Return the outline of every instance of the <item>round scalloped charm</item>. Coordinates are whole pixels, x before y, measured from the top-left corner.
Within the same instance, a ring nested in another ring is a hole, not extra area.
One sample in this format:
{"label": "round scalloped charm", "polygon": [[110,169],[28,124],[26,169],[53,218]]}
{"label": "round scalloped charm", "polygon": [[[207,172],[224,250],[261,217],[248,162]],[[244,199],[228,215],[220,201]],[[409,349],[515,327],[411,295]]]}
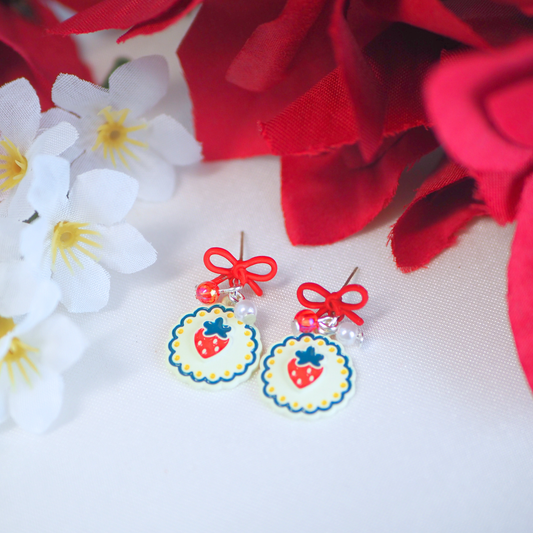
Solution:
{"label": "round scalloped charm", "polygon": [[350,358],[344,354],[341,345],[326,337],[310,334],[303,334],[297,337],[289,336],[280,343],[274,346],[261,363],[261,376],[262,394],[272,407],[289,416],[307,419],[315,419],[333,414],[346,405],[354,392],[355,372]]}
{"label": "round scalloped charm", "polygon": [[233,309],[218,305],[214,305],[208,308],[202,306],[190,314],[185,315],[174,328],[169,346],[170,353],[168,361],[172,369],[179,379],[191,385],[207,390],[216,390],[233,388],[249,378],[258,365],[262,348],[259,332],[256,328],[237,319]]}

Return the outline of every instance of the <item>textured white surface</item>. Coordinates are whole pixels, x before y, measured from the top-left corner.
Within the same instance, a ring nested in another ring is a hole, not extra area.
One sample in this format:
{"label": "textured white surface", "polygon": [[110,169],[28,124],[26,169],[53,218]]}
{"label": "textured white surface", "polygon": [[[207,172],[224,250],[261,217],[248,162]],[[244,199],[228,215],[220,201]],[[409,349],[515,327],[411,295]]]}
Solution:
{"label": "textured white surface", "polygon": [[[330,247],[292,247],[286,237],[280,205],[279,161],[271,156],[241,161],[201,164],[183,171],[174,198],[166,204],[137,203],[128,218],[159,251],[158,262],[140,274],[113,276],[110,303],[101,313],[73,317],[93,342],[83,359],[66,374],[65,406],[57,422],[45,436],[31,436],[10,423],[0,428],[0,531],[7,533],[114,532],[318,532],[351,531],[388,533],[509,532],[531,532],[533,475],[533,400],[519,366],[507,319],[505,273],[513,227],[501,228],[488,219],[476,222],[463,233],[460,243],[437,258],[429,268],[405,276],[396,269],[386,241],[389,227],[409,200],[419,178],[415,170],[405,177],[398,199],[362,233]],[[234,390],[209,394],[186,387],[168,371],[165,362],[170,331],[181,315],[195,308],[194,285],[210,277],[202,263],[202,254],[209,246],[222,246],[238,254],[239,231],[246,230],[245,255],[272,254],[279,263],[279,276],[265,286],[257,323],[266,349],[290,333],[290,321],[299,307],[294,294],[302,281],[316,281],[335,291],[356,264],[361,267],[356,280],[369,290],[370,302],[360,314],[366,319],[364,349],[354,351],[358,390],[348,407],[329,419],[307,423],[286,419],[266,407],[259,397],[257,376]],[[172,53],[184,28],[175,28],[153,39],[138,38],[124,47],[111,46],[112,34],[83,40],[100,79],[118,54],[165,52],[177,73],[177,61]],[[174,96],[164,104],[180,119],[188,112],[183,82],[176,81]]]}

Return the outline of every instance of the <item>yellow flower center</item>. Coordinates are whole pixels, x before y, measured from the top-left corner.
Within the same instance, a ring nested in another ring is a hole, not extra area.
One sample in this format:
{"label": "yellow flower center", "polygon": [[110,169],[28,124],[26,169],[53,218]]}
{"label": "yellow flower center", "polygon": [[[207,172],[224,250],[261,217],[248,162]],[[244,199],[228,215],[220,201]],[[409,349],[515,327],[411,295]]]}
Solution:
{"label": "yellow flower center", "polygon": [[[0,361],[0,375],[5,364],[6,365],[12,387],[15,385],[15,380],[14,367],[16,366],[27,383],[31,386],[31,382],[28,374],[28,370],[32,370],[39,376],[39,371],[28,353],[29,352],[35,353],[39,350],[26,344],[16,337],[13,337],[9,350]],[[14,329],[15,325],[11,318],[0,317],[0,337],[2,337]]]}
{"label": "yellow flower center", "polygon": [[116,166],[115,152],[127,169],[129,167],[123,154],[125,154],[135,159],[139,159],[126,145],[126,143],[145,148],[149,146],[145,143],[128,137],[128,133],[145,128],[147,124],[140,124],[135,126],[125,127],[124,122],[130,110],[126,109],[117,111],[113,111],[111,105],[102,110],[99,114],[104,116],[106,120],[104,124],[98,127],[96,143],[91,150],[95,151],[103,144],[103,152],[105,159],[109,155],[114,166]]}
{"label": "yellow flower center", "polygon": [[4,136],[4,140],[0,142],[0,146],[2,146],[6,152],[6,154],[0,154],[0,159],[2,162],[0,165],[0,180],[4,180],[2,184],[0,184],[0,191],[11,189],[19,183],[26,174],[28,164],[26,158],[21,154],[19,149],[14,144],[14,143]]}
{"label": "yellow flower center", "polygon": [[55,270],[55,264],[58,250],[69,269],[73,273],[73,269],[69,260],[69,256],[83,269],[83,265],[76,255],[75,249],[96,261],[99,260],[92,252],[83,247],[80,243],[97,248],[102,248],[101,244],[87,238],[86,235],[91,235],[100,236],[101,234],[97,231],[86,229],[89,223],[69,222],[63,221],[56,224],[54,228],[52,240],[52,269]]}

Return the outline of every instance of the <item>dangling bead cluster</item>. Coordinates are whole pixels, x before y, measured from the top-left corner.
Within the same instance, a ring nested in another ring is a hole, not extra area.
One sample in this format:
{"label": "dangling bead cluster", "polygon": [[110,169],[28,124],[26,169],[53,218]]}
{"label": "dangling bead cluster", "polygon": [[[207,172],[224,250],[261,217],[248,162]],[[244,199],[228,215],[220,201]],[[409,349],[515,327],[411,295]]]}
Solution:
{"label": "dangling bead cluster", "polygon": [[360,346],[363,341],[363,331],[356,325],[348,320],[344,320],[339,324],[338,317],[332,316],[324,316],[319,318],[317,314],[311,310],[305,309],[300,311],[296,314],[292,324],[293,333],[296,335],[303,333],[316,333],[327,336],[335,335],[337,340],[345,346]]}
{"label": "dangling bead cluster", "polygon": [[251,325],[255,323],[257,315],[257,309],[254,303],[245,299],[244,295],[239,291],[243,288],[236,284],[234,279],[233,282],[228,289],[222,289],[213,281],[206,281],[200,284],[196,288],[196,298],[201,302],[205,304],[215,304],[222,294],[223,295],[222,304],[228,307],[234,307],[235,316],[244,323]]}

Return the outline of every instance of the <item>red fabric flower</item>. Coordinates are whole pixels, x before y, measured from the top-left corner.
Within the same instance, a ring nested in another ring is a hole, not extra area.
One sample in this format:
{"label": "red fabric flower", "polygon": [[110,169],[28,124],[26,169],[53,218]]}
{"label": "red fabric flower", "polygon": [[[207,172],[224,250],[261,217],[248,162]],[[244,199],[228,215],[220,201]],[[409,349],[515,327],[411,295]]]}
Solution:
{"label": "red fabric flower", "polygon": [[489,214],[501,224],[517,219],[517,225],[508,272],[509,291],[508,295],[510,319],[520,359],[529,383],[533,387],[533,112],[533,38],[494,53],[474,53],[447,61],[429,78],[426,92],[428,112],[438,136],[449,155],[463,167],[449,163],[434,176],[432,183],[426,184],[393,230],[393,247],[399,266],[406,270],[422,266],[436,253],[453,242],[455,231],[475,215]]}
{"label": "red fabric flower", "polygon": [[58,74],[63,73],[70,73],[85,79],[91,80],[91,74],[78,55],[75,43],[71,40],[49,35],[43,29],[58,22],[48,7],[36,0],[28,0],[24,3],[15,1],[11,6],[8,1],[0,3],[0,55],[2,62],[0,69],[0,85],[21,77],[27,78],[35,88],[40,98],[43,110],[52,106],[51,95],[51,88]]}
{"label": "red fabric flower", "polygon": [[[469,1],[442,4],[439,0],[286,0],[218,0],[206,0],[178,51],[193,100],[197,138],[203,143],[205,158],[209,160],[273,153],[282,156],[282,201],[288,234],[293,244],[325,244],[344,238],[364,227],[393,197],[401,171],[435,146],[430,134],[420,132],[418,128],[431,126],[422,104],[421,87],[429,68],[440,60],[442,54],[453,54],[467,46],[486,49],[532,31],[533,25],[516,7]],[[485,17],[484,24],[478,24],[478,17],[489,14],[494,7],[501,15],[498,21]]]}

